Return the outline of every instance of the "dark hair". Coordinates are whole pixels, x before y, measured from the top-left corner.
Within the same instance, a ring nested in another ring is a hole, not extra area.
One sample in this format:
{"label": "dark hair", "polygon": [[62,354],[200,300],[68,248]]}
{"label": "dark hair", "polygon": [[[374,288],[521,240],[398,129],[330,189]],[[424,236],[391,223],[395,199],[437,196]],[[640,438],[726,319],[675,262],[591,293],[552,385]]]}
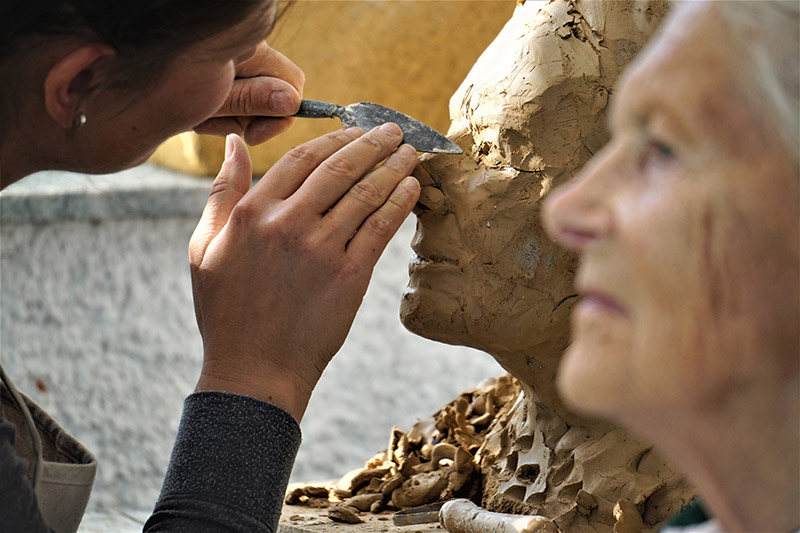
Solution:
{"label": "dark hair", "polygon": [[187,48],[242,21],[255,10],[270,6],[262,0],[0,0],[0,111],[0,137],[9,124],[8,112],[15,107],[12,101],[15,91],[10,86],[14,81],[14,64],[20,65],[26,55],[37,46],[54,38],[73,36],[106,43],[114,49],[118,58],[118,69],[111,84],[136,89],[141,89],[157,81],[174,58]]}
{"label": "dark hair", "polygon": [[63,36],[77,36],[97,39],[110,45],[125,59],[155,64],[166,63],[187,47],[241,21],[255,9],[265,4],[262,0],[134,0],[116,1],[110,0],[3,0],[0,10],[0,61],[32,37]]}

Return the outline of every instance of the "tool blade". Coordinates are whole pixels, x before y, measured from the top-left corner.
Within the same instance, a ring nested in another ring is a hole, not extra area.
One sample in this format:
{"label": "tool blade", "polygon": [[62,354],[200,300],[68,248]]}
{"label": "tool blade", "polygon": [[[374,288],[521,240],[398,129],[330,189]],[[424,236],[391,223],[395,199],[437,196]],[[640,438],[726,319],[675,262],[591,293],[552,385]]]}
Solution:
{"label": "tool blade", "polygon": [[399,511],[394,514],[392,518],[394,525],[399,526],[418,524],[432,523],[439,522],[439,512],[444,502],[436,502],[438,503],[428,504]]}
{"label": "tool blade", "polygon": [[377,104],[365,102],[361,102],[344,106],[343,111],[339,116],[343,124],[348,127],[356,126],[366,131],[388,122],[392,122],[398,125],[402,131],[404,136],[403,140],[414,147],[417,151],[437,153],[459,154],[463,152],[457,145],[429,126],[405,114],[390,108]]}

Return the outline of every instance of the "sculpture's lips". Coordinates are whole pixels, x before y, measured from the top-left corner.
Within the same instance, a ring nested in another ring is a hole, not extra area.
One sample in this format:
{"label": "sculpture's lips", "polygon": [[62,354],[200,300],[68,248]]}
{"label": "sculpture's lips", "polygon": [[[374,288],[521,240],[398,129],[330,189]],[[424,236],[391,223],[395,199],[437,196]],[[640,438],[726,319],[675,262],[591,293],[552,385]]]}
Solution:
{"label": "sculpture's lips", "polygon": [[454,252],[458,249],[453,247],[450,243],[442,243],[438,238],[424,237],[424,229],[422,225],[422,220],[418,222],[417,230],[411,243],[411,248],[415,255],[410,262],[410,267],[432,265],[447,265],[458,266],[459,261],[446,256],[441,252]]}
{"label": "sculpture's lips", "polygon": [[426,213],[431,213],[432,209],[424,204],[422,201],[418,201],[412,210],[412,213],[418,217]]}
{"label": "sculpture's lips", "polygon": [[415,251],[415,253],[409,263],[409,268],[414,269],[429,266],[445,265],[458,266],[458,262],[454,260],[435,256],[429,257],[421,255]]}
{"label": "sculpture's lips", "polygon": [[[423,187],[419,198],[412,211],[418,217],[425,214],[442,215],[446,213],[445,205],[440,189],[429,187]],[[436,194],[437,192],[440,197],[437,201]],[[435,194],[432,199],[431,194]]]}

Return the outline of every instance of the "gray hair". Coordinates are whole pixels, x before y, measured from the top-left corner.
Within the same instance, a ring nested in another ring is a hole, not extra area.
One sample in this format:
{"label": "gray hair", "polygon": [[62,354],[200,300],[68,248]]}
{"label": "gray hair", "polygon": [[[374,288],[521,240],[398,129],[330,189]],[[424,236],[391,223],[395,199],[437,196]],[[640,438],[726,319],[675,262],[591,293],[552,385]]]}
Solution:
{"label": "gray hair", "polygon": [[741,73],[740,84],[757,111],[768,115],[767,122],[775,125],[796,160],[800,161],[800,0],[779,0],[775,1],[751,0],[747,1],[726,1],[716,2],[714,7],[730,31],[734,48],[730,54],[745,61],[738,61],[737,72]]}

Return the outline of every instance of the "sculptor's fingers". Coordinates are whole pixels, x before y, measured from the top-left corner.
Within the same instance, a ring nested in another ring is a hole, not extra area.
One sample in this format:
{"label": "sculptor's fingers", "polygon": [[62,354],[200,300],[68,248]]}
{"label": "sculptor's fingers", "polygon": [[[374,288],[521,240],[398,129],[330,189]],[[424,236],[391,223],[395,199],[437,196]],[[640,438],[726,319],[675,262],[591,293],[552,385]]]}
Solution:
{"label": "sculptor's fingers", "polygon": [[[410,174],[416,163],[417,158],[415,149],[408,145],[403,145],[387,158],[385,162],[354,184],[323,218],[332,232],[331,237],[338,242],[346,242],[362,225],[368,217],[382,207],[401,181]],[[378,225],[383,226],[384,216],[379,216]],[[377,224],[374,219],[371,224]]]}
{"label": "sculptor's fingers", "polygon": [[194,128],[194,132],[203,135],[214,135],[223,136],[234,133],[243,137],[247,143],[254,146],[262,143],[288,130],[296,119],[291,117],[276,118],[272,117],[243,117],[221,117],[208,119]]}
{"label": "sculptor's fingers", "polygon": [[259,76],[251,78],[239,78],[235,79],[229,95],[221,108],[215,113],[213,117],[238,116],[260,116],[283,117],[292,115],[298,111],[301,99],[300,94],[292,85],[281,79],[265,76]]}
{"label": "sculptor's fingers", "polygon": [[247,143],[254,146],[262,143],[288,130],[295,122],[297,118],[287,117],[282,118],[260,117],[252,117],[245,129],[244,138]]}
{"label": "sculptor's fingers", "polygon": [[244,133],[248,120],[237,117],[221,117],[217,118],[210,118],[193,128],[194,132],[201,135],[209,135],[226,136],[230,134],[242,135]]}
{"label": "sculptor's fingers", "polygon": [[320,164],[349,143],[361,136],[363,132],[358,128],[350,128],[345,130],[338,130],[307,142],[292,149],[279,159],[253,188],[254,193],[274,199],[285,199],[294,194]]}
{"label": "sculptor's fingers", "polygon": [[238,116],[251,116],[284,117],[294,114],[299,107],[305,80],[304,72],[284,55],[269,47],[266,43],[262,42],[256,49],[252,57],[236,65],[235,70],[235,78],[230,92],[222,107],[215,113],[213,117]]}
{"label": "sculptor's fingers", "polygon": [[201,264],[209,244],[226,224],[234,207],[248,191],[252,178],[252,167],[249,153],[242,139],[236,135],[229,135],[226,140],[226,158],[218,175],[213,182],[208,200],[198,224],[190,240],[189,251],[191,266],[197,266]]}
{"label": "sculptor's fingers", "polygon": [[305,74],[298,66],[287,57],[278,51],[270,47],[266,42],[261,42],[252,57],[236,65],[236,76],[240,78],[251,78],[261,76],[266,76],[283,80],[290,84],[298,93],[302,93],[305,81]]}
{"label": "sculptor's fingers", "polygon": [[387,123],[368,132],[353,142],[345,146],[323,162],[313,171],[296,193],[296,200],[321,215],[333,207],[350,189],[360,179],[395,150],[402,140],[402,132],[396,124]]}
{"label": "sculptor's fingers", "polygon": [[366,219],[352,238],[347,246],[347,253],[356,263],[374,265],[378,260],[384,249],[415,205],[419,197],[420,187],[416,179],[412,177],[405,177],[397,186],[383,205]]}

